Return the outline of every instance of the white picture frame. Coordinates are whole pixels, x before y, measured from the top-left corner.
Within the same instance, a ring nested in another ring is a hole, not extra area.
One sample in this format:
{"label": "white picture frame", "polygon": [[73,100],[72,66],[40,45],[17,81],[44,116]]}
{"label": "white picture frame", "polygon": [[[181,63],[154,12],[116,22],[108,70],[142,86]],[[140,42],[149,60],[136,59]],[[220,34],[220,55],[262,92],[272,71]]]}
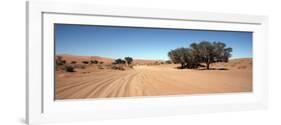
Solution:
{"label": "white picture frame", "polygon": [[[133,8],[113,6],[103,6],[83,4],[79,4],[40,2],[32,2],[26,3],[27,15],[26,19],[27,31],[26,37],[27,59],[26,106],[26,120],[28,124],[37,124],[42,123],[107,119],[127,118],[157,116],[177,115],[186,114],[244,110],[263,109],[267,107],[267,41],[266,37],[267,33],[267,16],[247,15],[201,12],[197,12],[173,10],[167,10],[144,8]],[[128,26],[175,28],[197,29],[214,30],[243,31],[249,31],[253,32],[253,92],[247,93],[208,94],[190,95],[149,97],[106,99],[93,99],[58,101],[54,101],[53,58],[54,43],[53,42],[53,23],[86,24]]]}

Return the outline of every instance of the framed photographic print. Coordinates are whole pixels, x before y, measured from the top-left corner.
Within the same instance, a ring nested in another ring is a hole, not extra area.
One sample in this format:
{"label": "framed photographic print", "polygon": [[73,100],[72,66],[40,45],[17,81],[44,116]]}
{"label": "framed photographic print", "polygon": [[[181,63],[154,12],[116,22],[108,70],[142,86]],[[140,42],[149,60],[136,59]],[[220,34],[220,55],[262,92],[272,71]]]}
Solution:
{"label": "framed photographic print", "polygon": [[26,115],[28,124],[35,124],[53,122],[126,118],[173,115],[214,112],[259,109],[265,108],[267,104],[267,83],[266,50],[267,16],[229,14],[172,10],[166,10],[146,8],[134,8],[111,6],[102,6],[83,4],[55,3],[27,2],[27,41],[27,108]]}

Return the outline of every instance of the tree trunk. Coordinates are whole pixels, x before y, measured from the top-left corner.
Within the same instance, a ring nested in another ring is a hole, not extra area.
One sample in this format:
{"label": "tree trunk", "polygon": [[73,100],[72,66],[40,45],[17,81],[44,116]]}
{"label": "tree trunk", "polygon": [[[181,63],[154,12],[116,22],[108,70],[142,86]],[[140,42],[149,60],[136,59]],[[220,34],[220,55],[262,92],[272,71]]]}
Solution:
{"label": "tree trunk", "polygon": [[209,70],[210,66],[209,68],[210,64],[211,63],[206,63],[207,67],[207,70]]}
{"label": "tree trunk", "polygon": [[184,63],[181,63],[181,67],[183,70],[184,66]]}

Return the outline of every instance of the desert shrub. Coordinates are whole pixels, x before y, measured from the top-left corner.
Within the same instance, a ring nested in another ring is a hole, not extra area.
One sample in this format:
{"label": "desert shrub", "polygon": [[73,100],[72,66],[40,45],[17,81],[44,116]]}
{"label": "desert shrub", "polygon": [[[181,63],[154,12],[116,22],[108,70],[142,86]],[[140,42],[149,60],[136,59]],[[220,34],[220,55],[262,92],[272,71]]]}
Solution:
{"label": "desert shrub", "polygon": [[65,71],[70,72],[74,72],[74,66],[70,65],[66,65],[65,67]]}
{"label": "desert shrub", "polygon": [[60,66],[58,65],[64,65],[66,63],[56,61],[56,65]]}
{"label": "desert shrub", "polygon": [[100,63],[96,60],[91,60],[90,63],[93,64],[97,64]]}
{"label": "desert shrub", "polygon": [[164,62],[167,64],[172,64],[172,61],[168,60]]}
{"label": "desert shrub", "polygon": [[99,61],[99,64],[103,64],[105,63],[101,61],[100,63]]}
{"label": "desert shrub", "polygon": [[87,64],[89,64],[89,61],[82,61],[82,63]]}
{"label": "desert shrub", "polygon": [[61,58],[63,57],[61,56],[56,56],[56,65],[58,66],[63,65],[67,62]]}
{"label": "desert shrub", "polygon": [[111,68],[115,70],[126,70],[124,65],[112,65],[112,67]]}
{"label": "desert shrub", "polygon": [[113,64],[125,64],[126,62],[126,61],[119,58],[120,59],[116,59]]}
{"label": "desert shrub", "polygon": [[76,64],[78,62],[74,61],[71,61],[71,64]]}
{"label": "desert shrub", "polygon": [[154,65],[160,65],[160,62],[157,61],[152,64]]}

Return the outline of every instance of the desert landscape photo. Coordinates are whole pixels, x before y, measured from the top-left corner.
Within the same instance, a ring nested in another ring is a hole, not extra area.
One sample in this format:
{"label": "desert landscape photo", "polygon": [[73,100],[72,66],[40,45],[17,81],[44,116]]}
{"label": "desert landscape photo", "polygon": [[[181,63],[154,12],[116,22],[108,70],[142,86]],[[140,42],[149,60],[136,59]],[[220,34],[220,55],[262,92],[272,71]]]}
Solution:
{"label": "desert landscape photo", "polygon": [[55,24],[55,55],[54,59],[55,63],[55,100],[74,99],[103,98],[152,96],[186,95],[195,94],[233,93],[244,92],[252,92],[252,67],[253,63],[252,56],[252,32],[213,31],[201,30],[177,29],[149,28],[131,27],[101,26],[62,24]]}

